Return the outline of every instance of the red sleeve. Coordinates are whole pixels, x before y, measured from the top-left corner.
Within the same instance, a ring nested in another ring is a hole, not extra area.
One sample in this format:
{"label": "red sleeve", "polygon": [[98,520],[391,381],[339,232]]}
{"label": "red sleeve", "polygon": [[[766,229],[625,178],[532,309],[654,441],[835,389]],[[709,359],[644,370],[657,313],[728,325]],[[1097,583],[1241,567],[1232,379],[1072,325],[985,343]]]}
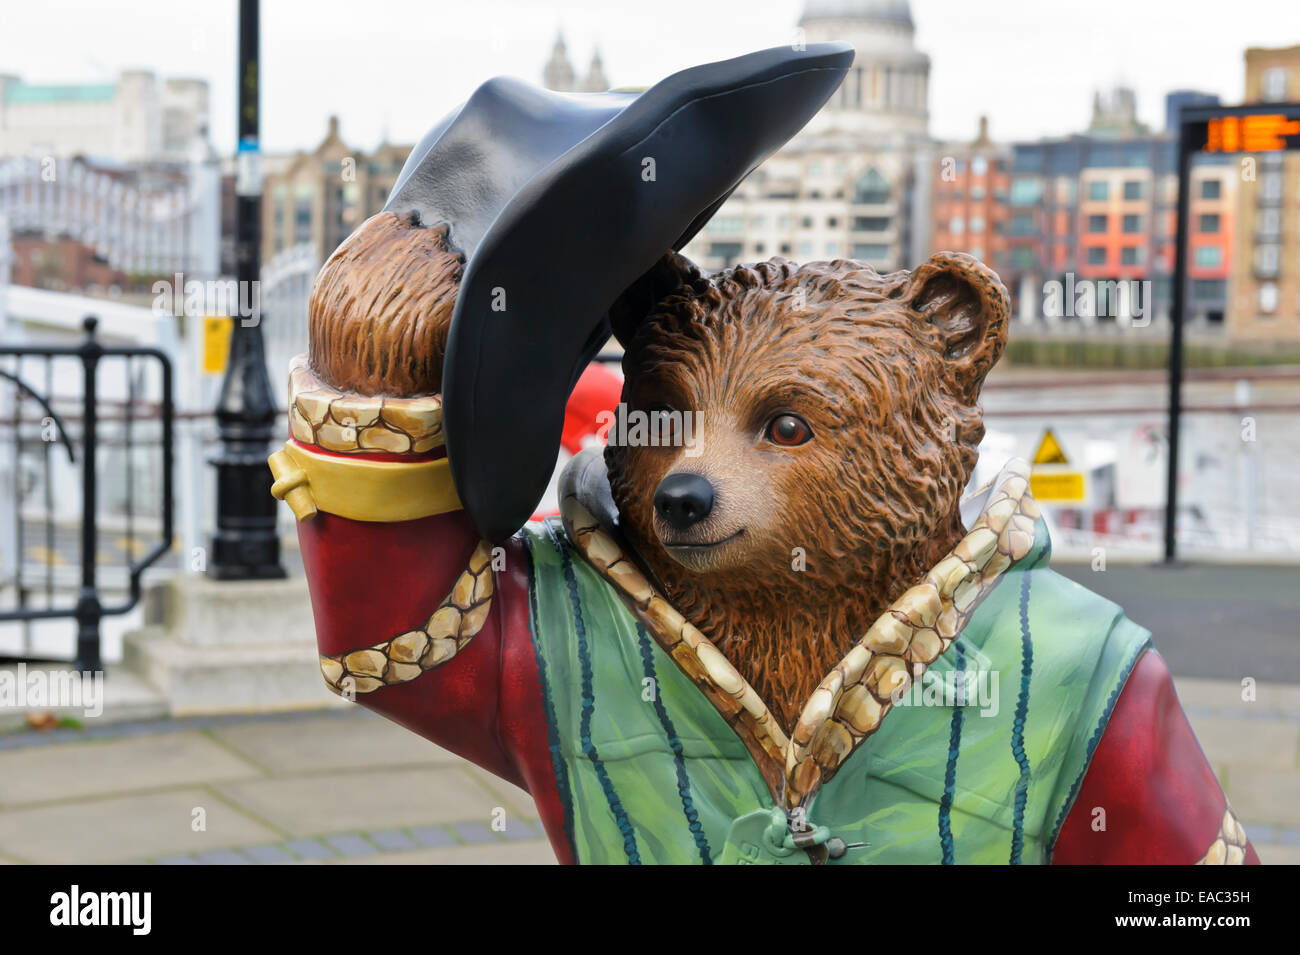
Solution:
{"label": "red sleeve", "polygon": [[1075,801],[1059,833],[1053,852],[1054,864],[1122,864],[1187,865],[1201,860],[1219,839],[1220,849],[1233,843],[1244,843],[1244,861],[1257,865],[1259,858],[1239,830],[1222,790],[1197,741],[1180,706],[1167,666],[1158,654],[1148,651],[1138,661],[1124,686],[1088,768]]}
{"label": "red sleeve", "polygon": [[[563,828],[563,812],[551,760],[540,673],[531,637],[528,595],[531,567],[526,545],[518,537],[504,543],[504,565],[495,571],[493,606],[482,628],[454,658],[408,682],[357,694],[357,702],[528,791],[535,799],[542,821],[562,862],[572,857]],[[466,566],[479,538],[463,511],[392,523],[361,522],[322,512],[298,525],[300,545],[310,590],[320,653],[335,655],[377,643],[424,624]]]}

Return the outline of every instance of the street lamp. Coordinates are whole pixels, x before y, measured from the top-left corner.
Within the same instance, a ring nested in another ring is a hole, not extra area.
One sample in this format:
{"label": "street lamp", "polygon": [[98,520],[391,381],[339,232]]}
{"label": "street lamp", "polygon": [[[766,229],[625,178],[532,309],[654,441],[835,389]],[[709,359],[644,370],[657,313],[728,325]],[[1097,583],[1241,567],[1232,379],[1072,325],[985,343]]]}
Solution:
{"label": "street lamp", "polygon": [[[284,578],[277,529],[277,504],[270,492],[272,477],[266,462],[277,414],[266,369],[259,308],[250,315],[234,315],[229,358],[216,409],[220,447],[210,460],[217,470],[217,516],[207,573],[218,580]],[[260,279],[261,184],[259,126],[259,0],[240,0],[238,66],[238,163],[236,187],[236,273],[239,303],[260,302],[256,290]]]}

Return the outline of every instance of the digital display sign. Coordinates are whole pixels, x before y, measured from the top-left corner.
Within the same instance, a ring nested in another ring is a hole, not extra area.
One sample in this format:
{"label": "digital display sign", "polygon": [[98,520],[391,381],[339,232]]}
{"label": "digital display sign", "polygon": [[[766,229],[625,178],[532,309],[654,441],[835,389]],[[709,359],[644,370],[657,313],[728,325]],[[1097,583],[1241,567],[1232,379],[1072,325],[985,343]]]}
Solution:
{"label": "digital display sign", "polygon": [[1238,116],[1229,115],[1210,119],[1206,122],[1206,132],[1201,149],[1206,152],[1221,153],[1247,152],[1251,153],[1280,151],[1300,148],[1300,119],[1292,119],[1282,114],[1255,114]]}

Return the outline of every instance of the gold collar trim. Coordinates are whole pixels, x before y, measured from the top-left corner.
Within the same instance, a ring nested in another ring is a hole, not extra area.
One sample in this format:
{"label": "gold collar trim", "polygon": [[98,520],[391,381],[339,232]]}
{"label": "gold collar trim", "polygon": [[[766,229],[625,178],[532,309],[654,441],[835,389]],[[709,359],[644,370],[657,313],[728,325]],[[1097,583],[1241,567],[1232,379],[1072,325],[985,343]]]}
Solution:
{"label": "gold collar trim", "polygon": [[[561,515],[566,531],[580,553],[621,595],[662,648],[701,689],[749,749],[776,801],[788,810],[804,805],[878,727],[897,699],[948,648],[1006,569],[1032,549],[1039,512],[1028,490],[1030,466],[1021,459],[1011,459],[989,487],[983,509],[965,537],[921,581],[898,598],[819,685],[805,705],[791,736],[787,737],[761,698],[711,641],[668,603],[630,558],[618,532],[593,515],[609,508],[584,496],[572,480],[562,486]],[[590,464],[581,454],[569,465],[572,471]]]}

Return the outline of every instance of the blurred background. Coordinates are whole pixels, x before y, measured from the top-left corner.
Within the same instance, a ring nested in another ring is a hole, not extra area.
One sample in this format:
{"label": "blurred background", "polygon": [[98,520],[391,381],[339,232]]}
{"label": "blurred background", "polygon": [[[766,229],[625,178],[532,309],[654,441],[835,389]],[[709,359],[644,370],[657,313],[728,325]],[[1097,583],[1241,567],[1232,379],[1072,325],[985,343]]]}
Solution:
{"label": "blurred background", "polygon": [[[1191,107],[1300,102],[1300,9],[1282,0],[1180,3],[893,0],[751,0],[747,3],[478,2],[264,3],[258,51],[240,58],[240,4],[136,1],[118,5],[60,2],[8,11],[0,46],[0,387],[0,652],[3,666],[107,670],[108,707],[93,719],[43,704],[0,705],[0,861],[543,861],[549,858],[526,795],[333,699],[321,685],[292,515],[265,500],[265,455],[284,438],[287,361],[306,348],[306,298],[318,266],[361,222],[381,209],[414,141],[485,79],[502,73],[572,94],[648,86],[677,69],[770,46],[833,39],[854,43],[858,59],[844,84],[810,125],[748,178],[684,252],[707,269],[770,258],[863,260],[882,272],[913,267],[937,250],[967,251],[998,271],[1014,302],[1009,349],[984,390],[987,429],[977,483],[1015,454],[1032,460],[1060,571],[1115,600],[1156,636],[1202,744],[1266,862],[1300,862],[1300,165],[1300,152],[1200,151],[1189,168],[1181,405],[1172,539],[1165,538],[1180,112]],[[149,822],[196,803],[219,802],[226,821],[202,834]],[[482,821],[504,805],[520,824],[504,835]],[[86,821],[117,812],[119,838]],[[1300,127],[1282,126],[1282,145],[1300,144]],[[430,786],[455,808],[429,810]]]}

